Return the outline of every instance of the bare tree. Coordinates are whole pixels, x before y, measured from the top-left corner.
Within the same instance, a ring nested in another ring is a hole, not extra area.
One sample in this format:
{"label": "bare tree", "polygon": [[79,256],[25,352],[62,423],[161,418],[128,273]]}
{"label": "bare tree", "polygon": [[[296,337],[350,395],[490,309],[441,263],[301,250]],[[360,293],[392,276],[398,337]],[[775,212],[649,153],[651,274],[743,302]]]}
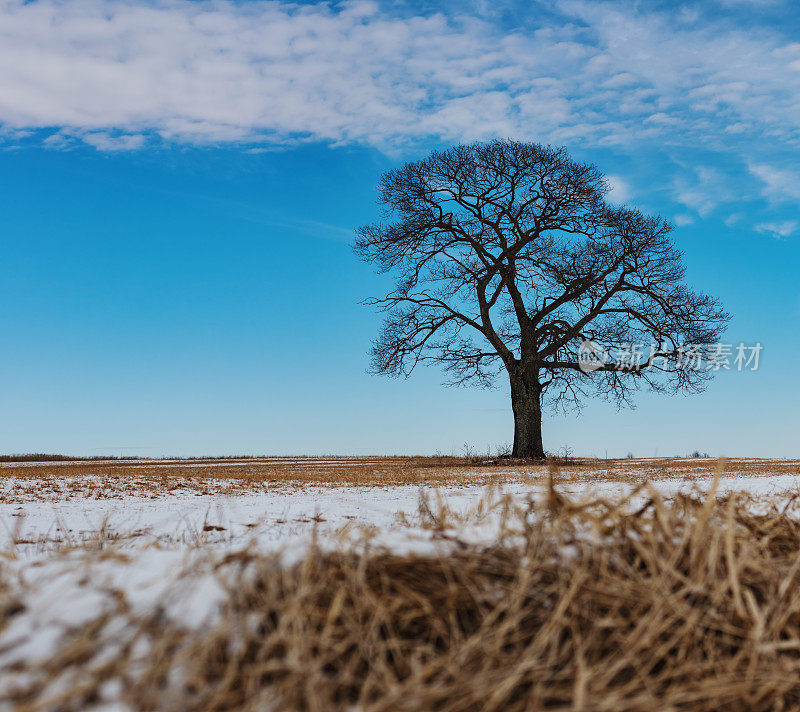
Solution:
{"label": "bare tree", "polygon": [[[574,162],[565,149],[507,140],[456,146],[386,173],[378,184],[385,221],[359,228],[355,249],[363,259],[396,276],[396,287],[388,296],[366,300],[386,313],[383,328],[372,349],[374,371],[407,376],[420,361],[432,360],[444,365],[450,383],[491,385],[503,370],[508,374],[515,425],[513,457],[540,458],[544,456],[541,430],[543,399],[560,408],[577,405],[582,396],[597,394],[624,404],[641,384],[657,390],[686,391],[699,390],[714,371],[687,367],[682,362],[685,344],[701,347],[718,342],[728,317],[715,299],[685,287],[682,255],[671,239],[672,226],[664,219],[606,203],[607,182],[595,166]],[[611,354],[618,345],[646,342],[654,345],[642,360],[611,358],[593,363],[590,370],[579,366],[582,344],[591,341],[595,353]]]}

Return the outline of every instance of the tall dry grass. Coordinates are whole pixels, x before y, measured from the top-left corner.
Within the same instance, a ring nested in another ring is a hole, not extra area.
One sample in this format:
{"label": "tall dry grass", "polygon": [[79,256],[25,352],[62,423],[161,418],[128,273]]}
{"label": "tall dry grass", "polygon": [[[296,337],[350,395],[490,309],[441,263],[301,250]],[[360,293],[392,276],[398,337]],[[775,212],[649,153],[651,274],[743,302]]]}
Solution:
{"label": "tall dry grass", "polygon": [[[622,502],[569,500],[551,487],[546,498],[519,508],[509,500],[498,539],[482,547],[460,540],[443,513],[423,500],[419,516],[444,548],[439,555],[401,555],[369,547],[331,552],[314,547],[298,564],[283,568],[277,559],[250,550],[232,554],[218,563],[230,590],[219,622],[192,632],[168,624],[161,611],[135,622],[135,635],[112,656],[93,656],[97,640],[124,608],[76,632],[41,670],[31,671],[31,684],[7,697],[18,711],[89,709],[113,683],[119,696],[134,710],[229,711],[299,710],[440,711],[607,710],[795,710],[800,702],[800,525],[779,508],[757,514],[738,496],[679,497],[667,502],[646,486]],[[69,667],[80,672],[72,686],[43,684]]]}

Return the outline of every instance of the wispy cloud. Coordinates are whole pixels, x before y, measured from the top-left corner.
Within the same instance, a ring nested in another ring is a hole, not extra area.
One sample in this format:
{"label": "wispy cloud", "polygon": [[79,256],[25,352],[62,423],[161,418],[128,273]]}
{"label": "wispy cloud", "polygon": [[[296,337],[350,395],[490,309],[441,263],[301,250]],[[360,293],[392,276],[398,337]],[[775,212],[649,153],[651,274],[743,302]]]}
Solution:
{"label": "wispy cloud", "polygon": [[766,222],[755,225],[757,231],[779,239],[789,237],[796,231],[799,223],[795,220],[788,220],[777,222]]}
{"label": "wispy cloud", "polygon": [[688,214],[683,213],[675,216],[674,218],[674,222],[677,226],[681,227],[693,224],[695,220],[694,217]]}
{"label": "wispy cloud", "polygon": [[511,32],[492,21],[445,13],[401,14],[369,2],[351,2],[336,6],[269,2],[238,3],[202,0],[33,0],[1,0],[0,11],[0,119],[9,142],[29,129],[50,131],[53,145],[80,139],[102,150],[134,149],[153,139],[199,145],[237,142],[275,146],[309,139],[394,148],[422,139],[463,140],[501,136],[621,146],[640,140],[699,141],[724,148],[730,140],[766,135],[777,141],[796,141],[800,132],[800,46],[771,31],[752,32],[722,24],[697,23],[689,13],[648,12],[626,2],[557,2],[546,27]]}
{"label": "wispy cloud", "polygon": [[749,168],[751,173],[763,183],[763,194],[772,201],[779,202],[790,200],[800,200],[800,173],[793,170],[765,164],[750,164]]}
{"label": "wispy cloud", "polygon": [[629,201],[632,196],[632,192],[627,182],[620,177],[615,175],[610,175],[606,177],[609,188],[608,198],[614,203],[620,204]]}
{"label": "wispy cloud", "polygon": [[681,176],[676,179],[674,192],[676,200],[697,213],[700,217],[705,218],[712,214],[718,206],[733,199],[734,195],[729,185],[727,177],[720,171],[714,168],[706,166],[697,166],[692,169],[688,175]]}

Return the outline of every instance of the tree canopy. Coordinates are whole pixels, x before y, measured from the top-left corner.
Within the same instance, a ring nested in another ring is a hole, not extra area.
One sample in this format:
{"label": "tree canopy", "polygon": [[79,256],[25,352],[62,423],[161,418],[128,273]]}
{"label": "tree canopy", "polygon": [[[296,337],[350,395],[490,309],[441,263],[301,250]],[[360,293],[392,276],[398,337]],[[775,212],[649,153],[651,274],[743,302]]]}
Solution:
{"label": "tree canopy", "polygon": [[[385,296],[366,300],[386,313],[384,326],[371,351],[374,370],[395,375],[408,374],[422,361],[436,361],[446,369],[449,383],[491,385],[502,371],[509,375],[516,421],[515,446],[518,455],[542,456],[535,446],[524,452],[516,447],[520,419],[538,419],[539,441],[542,398],[556,405],[578,404],[582,396],[599,395],[628,403],[632,392],[643,385],[660,391],[700,390],[712,371],[686,368],[681,359],[687,345],[708,346],[719,341],[728,317],[716,299],[685,286],[683,256],[672,240],[673,227],[666,219],[607,202],[608,182],[595,166],[574,161],[564,148],[506,140],[456,146],[386,173],[378,184],[384,220],[359,228],[355,249],[360,256],[396,278],[395,288]],[[581,345],[587,342],[609,358],[588,371],[579,364]],[[639,363],[612,357],[621,344],[651,344]]]}

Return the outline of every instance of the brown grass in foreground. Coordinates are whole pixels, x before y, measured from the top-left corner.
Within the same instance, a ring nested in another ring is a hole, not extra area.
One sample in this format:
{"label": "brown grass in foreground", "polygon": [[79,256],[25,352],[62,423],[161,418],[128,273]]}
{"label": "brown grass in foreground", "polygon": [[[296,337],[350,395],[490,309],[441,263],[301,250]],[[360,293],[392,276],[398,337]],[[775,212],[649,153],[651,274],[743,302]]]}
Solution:
{"label": "brown grass in foreground", "polygon": [[[81,629],[32,677],[30,687],[13,692],[14,710],[87,710],[111,684],[119,687],[119,696],[134,710],[228,711],[299,710],[518,711],[527,710],[787,710],[800,709],[800,525],[779,510],[756,515],[736,495],[702,500],[683,496],[667,503],[646,487],[636,505],[596,500],[577,504],[552,491],[545,501],[517,509],[508,501],[506,523],[496,542],[483,548],[457,541],[430,507],[420,507],[428,527],[448,545],[438,556],[400,556],[384,551],[311,552],[297,565],[283,569],[274,558],[245,551],[219,562],[230,590],[220,622],[196,632],[168,626],[160,613],[135,623],[136,634],[112,656],[93,653],[105,627],[117,625],[126,608]],[[61,676],[62,684],[47,688],[43,682]],[[9,603],[4,616],[15,614]]]}

